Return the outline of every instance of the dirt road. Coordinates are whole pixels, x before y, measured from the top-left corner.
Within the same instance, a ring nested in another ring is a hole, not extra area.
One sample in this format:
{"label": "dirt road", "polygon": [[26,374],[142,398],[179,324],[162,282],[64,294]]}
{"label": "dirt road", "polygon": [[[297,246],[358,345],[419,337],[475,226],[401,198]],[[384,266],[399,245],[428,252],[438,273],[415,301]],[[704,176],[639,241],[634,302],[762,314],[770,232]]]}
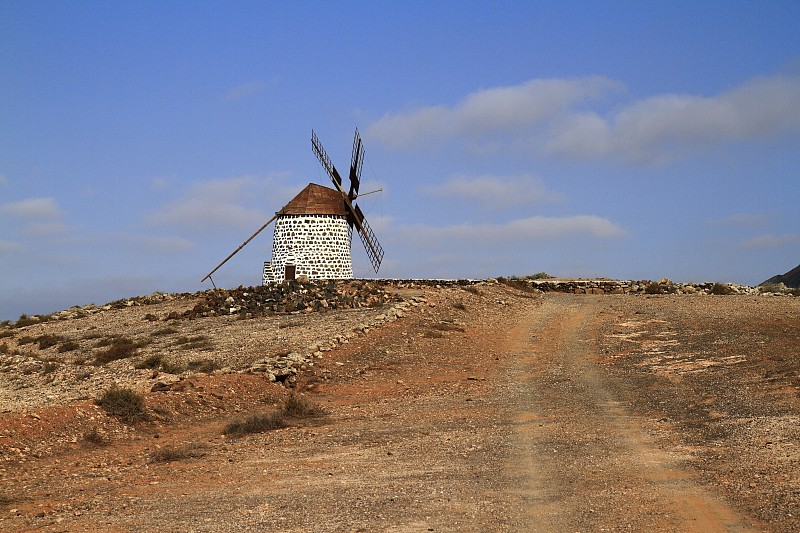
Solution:
{"label": "dirt road", "polygon": [[[741,403],[737,392],[718,390],[703,380],[743,383],[765,377],[765,363],[753,355],[748,343],[761,346],[756,330],[769,337],[778,351],[798,344],[797,329],[774,326],[799,323],[800,306],[792,301],[669,299],[650,299],[616,296],[532,295],[499,285],[485,285],[470,291],[456,288],[419,290],[423,303],[403,318],[362,335],[328,353],[301,379],[296,388],[327,411],[327,416],[283,429],[237,438],[221,436],[223,425],[237,414],[218,407],[199,418],[176,414],[169,421],[135,427],[131,437],[93,448],[79,442],[69,449],[13,465],[3,471],[0,529],[7,531],[394,531],[793,531],[797,529],[798,465],[798,392],[794,367],[783,367],[783,377]],[[181,394],[184,413],[205,408],[195,395],[210,391],[223,376],[207,376],[187,392],[147,395],[148,408],[162,409],[167,396]],[[236,409],[241,413],[272,409],[285,393],[281,386],[253,380],[237,384],[243,398],[248,388],[268,391]],[[757,308],[762,323],[744,327],[735,311],[744,303]],[[199,451],[173,460],[155,460],[163,449]],[[746,364],[733,357],[729,346],[735,343],[751,357]],[[722,318],[702,326],[710,304]],[[764,348],[757,356],[775,362]]]}
{"label": "dirt road", "polygon": [[518,409],[515,445],[508,466],[508,476],[518,476],[517,512],[521,511],[517,531],[612,531],[741,532],[759,530],[719,497],[702,486],[696,476],[686,468],[683,454],[663,448],[651,435],[652,423],[635,415],[593,359],[594,348],[590,343],[593,319],[601,307],[597,298],[581,299],[562,296],[548,299],[542,307],[528,313],[512,332],[507,343],[508,356],[513,360],[508,381],[511,405]]}

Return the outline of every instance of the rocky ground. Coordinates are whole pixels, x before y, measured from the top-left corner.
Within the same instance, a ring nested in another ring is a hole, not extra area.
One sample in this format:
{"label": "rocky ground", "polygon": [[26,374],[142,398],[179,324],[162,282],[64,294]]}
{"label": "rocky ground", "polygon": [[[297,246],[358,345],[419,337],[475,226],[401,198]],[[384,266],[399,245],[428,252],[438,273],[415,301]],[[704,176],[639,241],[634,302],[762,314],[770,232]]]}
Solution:
{"label": "rocky ground", "polygon": [[[737,289],[741,294],[715,295],[712,283],[695,290],[657,290],[639,282],[634,295],[579,283],[568,291],[543,293],[529,282],[362,282],[150,296],[62,312],[43,320],[29,317],[0,328],[0,531],[248,531],[800,531],[800,298]],[[239,437],[225,430],[248,415],[278,412],[290,396],[307,399],[323,409],[324,415],[288,418],[286,427]],[[114,386],[131,388],[144,399],[144,418],[132,420],[109,415],[95,400]]]}

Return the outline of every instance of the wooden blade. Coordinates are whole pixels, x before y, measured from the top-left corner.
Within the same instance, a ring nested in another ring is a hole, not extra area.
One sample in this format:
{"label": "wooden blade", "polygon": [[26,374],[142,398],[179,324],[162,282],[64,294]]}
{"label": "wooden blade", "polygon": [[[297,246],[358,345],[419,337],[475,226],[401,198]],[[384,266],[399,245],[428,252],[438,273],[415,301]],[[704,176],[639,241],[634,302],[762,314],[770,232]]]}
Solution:
{"label": "wooden blade", "polygon": [[354,138],[349,178],[350,180],[350,188],[348,196],[351,201],[357,196],[360,184],[360,178],[364,160],[364,148],[357,128],[356,127]]}
{"label": "wooden blade", "polygon": [[332,163],[331,160],[323,148],[314,131],[312,129],[312,149],[314,153],[331,178],[337,189],[344,194],[344,191],[342,187],[342,179]]}
{"label": "wooden blade", "polygon": [[277,218],[278,214],[277,213],[235,250],[201,280],[201,283],[207,279],[229,260],[262,231],[273,221]]}
{"label": "wooden blade", "polygon": [[359,229],[358,233],[373,267],[376,273],[378,272],[384,253],[384,252],[374,233],[364,217],[363,219],[362,217],[360,225],[356,225]]}

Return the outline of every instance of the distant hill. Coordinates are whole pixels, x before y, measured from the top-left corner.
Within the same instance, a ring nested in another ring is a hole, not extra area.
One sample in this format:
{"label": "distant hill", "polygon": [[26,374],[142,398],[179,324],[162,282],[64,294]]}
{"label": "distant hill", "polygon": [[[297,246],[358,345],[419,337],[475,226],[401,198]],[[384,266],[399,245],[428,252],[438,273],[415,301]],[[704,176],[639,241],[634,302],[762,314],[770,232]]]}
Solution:
{"label": "distant hill", "polygon": [[800,288],[800,264],[796,267],[783,275],[776,275],[761,283],[760,285],[764,285],[782,283],[787,287],[796,288]]}

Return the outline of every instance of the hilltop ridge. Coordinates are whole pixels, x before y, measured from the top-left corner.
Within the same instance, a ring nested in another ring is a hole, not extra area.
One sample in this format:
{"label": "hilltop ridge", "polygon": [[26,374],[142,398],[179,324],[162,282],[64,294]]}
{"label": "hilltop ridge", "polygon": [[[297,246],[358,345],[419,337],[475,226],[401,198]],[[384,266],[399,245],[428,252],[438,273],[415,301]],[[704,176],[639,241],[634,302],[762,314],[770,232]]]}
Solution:
{"label": "hilltop ridge", "polygon": [[800,264],[797,267],[781,275],[776,275],[761,283],[761,286],[778,284],[781,283],[787,287],[794,288],[800,288]]}

